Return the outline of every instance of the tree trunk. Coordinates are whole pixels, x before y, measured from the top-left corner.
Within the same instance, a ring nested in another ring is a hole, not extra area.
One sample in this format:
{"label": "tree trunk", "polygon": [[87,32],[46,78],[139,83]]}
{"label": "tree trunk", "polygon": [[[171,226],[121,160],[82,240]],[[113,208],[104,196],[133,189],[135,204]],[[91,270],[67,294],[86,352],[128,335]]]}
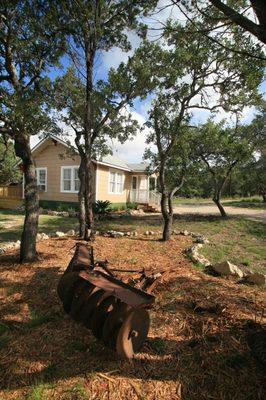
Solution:
{"label": "tree trunk", "polygon": [[263,201],[265,204],[266,202],[266,193],[262,193]]}
{"label": "tree trunk", "polygon": [[167,241],[170,239],[171,235],[172,225],[173,217],[168,211],[168,207],[167,203],[168,197],[166,193],[164,192],[162,193],[161,202],[161,209],[164,221],[163,237],[162,239],[163,241]]}
{"label": "tree trunk", "polygon": [[225,218],[227,217],[227,215],[224,208],[221,203],[220,200],[220,195],[218,194],[216,194],[213,198],[214,203],[216,204],[220,212],[222,217]]}
{"label": "tree trunk", "polygon": [[39,208],[39,202],[34,162],[32,156],[30,146],[30,141],[28,135],[22,134],[15,138],[15,147],[16,155],[21,158],[23,163],[24,179],[25,216],[20,249],[20,262],[32,262],[36,257],[36,239],[38,230]]}
{"label": "tree trunk", "polygon": [[84,239],[93,241],[94,239],[94,225],[93,204],[93,169],[91,159],[90,157],[86,157],[85,181],[85,203],[86,219],[85,232]]}
{"label": "tree trunk", "polygon": [[78,172],[78,174],[80,182],[80,186],[78,195],[79,209],[79,235],[82,239],[83,238],[85,237],[86,221],[85,199],[85,173],[84,162],[82,154],[80,154],[81,160]]}

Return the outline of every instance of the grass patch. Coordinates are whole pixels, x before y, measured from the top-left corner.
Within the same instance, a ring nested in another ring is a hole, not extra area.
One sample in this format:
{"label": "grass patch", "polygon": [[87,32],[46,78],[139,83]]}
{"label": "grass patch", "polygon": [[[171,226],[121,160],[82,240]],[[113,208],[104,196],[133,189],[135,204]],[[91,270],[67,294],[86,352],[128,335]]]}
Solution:
{"label": "grass patch", "polygon": [[67,390],[66,395],[67,395],[66,399],[71,400],[86,400],[88,399],[88,395],[85,389],[81,383],[77,383],[69,389]]}
{"label": "grass patch", "polygon": [[47,384],[41,383],[37,385],[36,385],[32,388],[30,392],[25,399],[26,400],[48,400],[51,398],[49,393],[49,389],[50,390],[54,388],[54,385],[52,384]]}
{"label": "grass patch", "polygon": [[[266,209],[266,203],[263,202],[262,198],[257,196],[252,196],[254,197],[242,198],[237,197],[233,198],[224,198],[221,200],[222,204],[229,206],[241,207],[245,208],[264,209]],[[175,204],[180,205],[198,205],[202,204],[205,205],[209,204],[213,205],[214,204],[212,198],[204,198],[198,197],[190,198],[178,197],[173,200],[174,205]]]}
{"label": "grass patch", "polygon": [[[1,210],[0,213],[0,242],[4,242],[20,240],[21,236],[24,218],[24,215],[20,212]],[[78,221],[77,218],[71,217],[67,217],[44,215],[40,215],[39,220],[39,232],[49,233],[53,233],[58,230],[61,231],[66,232],[71,229],[77,229],[78,225]]]}
{"label": "grass patch", "polygon": [[229,201],[226,202],[226,205],[237,207],[245,208],[260,209],[266,209],[266,203],[261,200],[257,198],[252,198],[254,199],[245,199]]}

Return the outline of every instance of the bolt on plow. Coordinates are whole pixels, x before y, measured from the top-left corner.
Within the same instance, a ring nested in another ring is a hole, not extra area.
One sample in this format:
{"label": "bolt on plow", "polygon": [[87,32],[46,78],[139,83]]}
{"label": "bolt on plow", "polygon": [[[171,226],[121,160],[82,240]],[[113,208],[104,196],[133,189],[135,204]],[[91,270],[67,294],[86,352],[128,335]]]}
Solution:
{"label": "bolt on plow", "polygon": [[[163,275],[163,273],[153,273],[147,274],[143,271],[109,269],[107,261],[94,261],[93,247],[85,243],[77,243],[74,255],[59,282],[57,289],[58,295],[62,302],[64,310],[77,322],[90,329],[95,337],[103,341],[106,346],[116,351],[121,358],[132,358],[140,349],[147,337],[150,324],[149,310],[155,302],[155,296],[150,294]],[[133,274],[125,281],[118,278],[114,272],[131,273]]]}

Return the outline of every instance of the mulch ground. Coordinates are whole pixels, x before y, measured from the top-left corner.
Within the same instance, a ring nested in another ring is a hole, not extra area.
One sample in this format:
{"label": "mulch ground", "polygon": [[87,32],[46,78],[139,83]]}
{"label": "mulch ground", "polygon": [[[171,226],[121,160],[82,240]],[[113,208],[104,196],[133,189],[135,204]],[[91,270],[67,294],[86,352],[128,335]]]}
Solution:
{"label": "mulch ground", "polygon": [[260,325],[264,322],[265,293],[259,288],[241,285],[233,281],[210,276],[196,269],[184,255],[184,249],[191,245],[191,239],[183,236],[177,236],[167,243],[160,242],[154,238],[111,238],[97,237],[94,247],[95,259],[108,259],[110,268],[135,269],[171,270],[169,277],[156,288],[157,301],[151,312],[151,327],[148,339],[140,352],[133,361],[120,361],[112,350],[107,349],[84,328],[73,321],[64,313],[56,292],[57,283],[73,254],[74,238],[53,239],[38,243],[39,260],[32,264],[18,265],[16,252],[11,252],[0,256],[0,399],[70,399],[148,399],[160,400],[233,399],[266,399],[265,370],[251,354],[246,338],[254,322]]}

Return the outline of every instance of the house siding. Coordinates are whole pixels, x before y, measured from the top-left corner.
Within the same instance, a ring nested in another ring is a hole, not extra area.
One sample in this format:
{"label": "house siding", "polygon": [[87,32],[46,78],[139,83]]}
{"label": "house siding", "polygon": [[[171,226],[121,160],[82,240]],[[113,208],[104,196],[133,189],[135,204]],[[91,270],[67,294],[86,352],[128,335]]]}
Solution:
{"label": "house siding", "polygon": [[[123,171],[114,167],[109,167],[97,164],[97,200],[108,200],[112,203],[126,203],[129,199],[129,191],[131,187],[131,172]],[[119,194],[109,193],[109,170],[116,172],[124,174],[124,188],[123,193]]]}
{"label": "house siding", "polygon": [[[78,167],[80,163],[80,159],[78,155],[71,157],[66,153],[66,147],[59,143],[58,142],[56,146],[51,140],[44,149],[40,149],[34,157],[35,163],[36,168],[47,167],[47,191],[45,192],[40,191],[39,196],[40,200],[61,201],[74,202],[78,202],[78,197],[77,193],[61,193],[61,166],[76,166]],[[59,157],[64,155],[64,158]]]}

